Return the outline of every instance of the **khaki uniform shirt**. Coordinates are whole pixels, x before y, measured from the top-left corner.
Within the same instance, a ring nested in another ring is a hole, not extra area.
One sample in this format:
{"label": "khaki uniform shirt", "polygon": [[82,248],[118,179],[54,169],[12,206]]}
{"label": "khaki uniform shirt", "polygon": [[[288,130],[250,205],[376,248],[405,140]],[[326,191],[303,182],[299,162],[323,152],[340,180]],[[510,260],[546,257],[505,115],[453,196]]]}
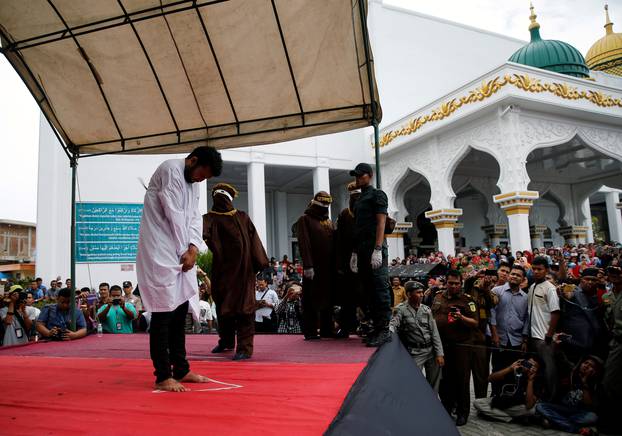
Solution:
{"label": "khaki uniform shirt", "polygon": [[459,320],[450,321],[450,308],[453,306],[457,307],[462,315],[469,318],[478,319],[478,309],[477,305],[470,295],[463,292],[453,297],[449,297],[446,291],[437,293],[435,297],[431,308],[443,343],[472,343],[475,338],[477,329],[473,329]]}
{"label": "khaki uniform shirt", "polygon": [[[396,332],[406,347],[414,347],[414,353],[419,349],[427,352],[431,346],[433,348],[435,356],[444,356],[440,335],[434,318],[431,309],[425,305],[421,304],[418,309],[413,308],[407,301],[397,306],[390,324],[390,329]],[[424,344],[431,344],[425,348]]]}

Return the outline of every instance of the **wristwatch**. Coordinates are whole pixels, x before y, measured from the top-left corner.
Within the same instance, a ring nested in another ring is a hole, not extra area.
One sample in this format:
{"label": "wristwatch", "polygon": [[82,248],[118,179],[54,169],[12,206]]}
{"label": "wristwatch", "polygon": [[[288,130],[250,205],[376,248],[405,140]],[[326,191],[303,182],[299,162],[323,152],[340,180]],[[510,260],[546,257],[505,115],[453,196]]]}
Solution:
{"label": "wristwatch", "polygon": [[382,246],[381,245],[377,245],[376,247],[375,245],[375,250],[382,250]]}
{"label": "wristwatch", "polygon": [[14,312],[8,312],[7,310],[7,315],[14,315]]}

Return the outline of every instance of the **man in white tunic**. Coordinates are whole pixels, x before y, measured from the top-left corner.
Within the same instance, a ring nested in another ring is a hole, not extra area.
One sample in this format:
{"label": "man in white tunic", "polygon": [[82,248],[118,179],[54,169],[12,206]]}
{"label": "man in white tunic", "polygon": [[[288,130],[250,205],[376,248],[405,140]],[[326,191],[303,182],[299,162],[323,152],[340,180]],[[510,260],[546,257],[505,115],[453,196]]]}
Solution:
{"label": "man in white tunic", "polygon": [[189,308],[198,315],[198,296],[197,273],[195,264],[198,251],[207,249],[202,238],[202,218],[198,210],[199,194],[199,182],[221,174],[222,164],[220,153],[211,147],[198,147],[184,159],[167,160],[158,167],[151,178],[145,197],[140,229],[137,258],[137,275],[144,309],[152,314],[150,326],[150,354],[155,369],[156,389],[179,392],[186,390],[181,383],[208,382],[207,378],[191,372],[186,356],[184,324]]}

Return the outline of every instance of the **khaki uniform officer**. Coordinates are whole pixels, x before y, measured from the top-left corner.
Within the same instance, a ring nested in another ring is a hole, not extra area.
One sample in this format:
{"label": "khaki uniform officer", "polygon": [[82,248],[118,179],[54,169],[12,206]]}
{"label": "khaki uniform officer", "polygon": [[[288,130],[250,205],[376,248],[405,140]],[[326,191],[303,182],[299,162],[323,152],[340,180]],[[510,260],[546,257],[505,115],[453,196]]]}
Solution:
{"label": "khaki uniform officer", "polygon": [[452,411],[455,406],[457,416],[456,425],[460,426],[466,424],[470,409],[470,363],[472,356],[472,347],[473,339],[478,328],[477,313],[478,309],[476,304],[471,297],[462,291],[462,279],[460,273],[456,271],[448,271],[447,276],[447,290],[435,296],[432,306],[432,310],[442,341],[445,359],[439,391],[441,401],[448,412]]}
{"label": "khaki uniform officer", "polygon": [[390,330],[398,334],[403,344],[410,353],[419,369],[425,370],[426,379],[433,389],[438,393],[441,374],[441,368],[444,364],[444,354],[440,336],[431,309],[421,303],[424,292],[424,287],[421,283],[410,281],[405,284],[407,300],[397,306],[390,324]]}

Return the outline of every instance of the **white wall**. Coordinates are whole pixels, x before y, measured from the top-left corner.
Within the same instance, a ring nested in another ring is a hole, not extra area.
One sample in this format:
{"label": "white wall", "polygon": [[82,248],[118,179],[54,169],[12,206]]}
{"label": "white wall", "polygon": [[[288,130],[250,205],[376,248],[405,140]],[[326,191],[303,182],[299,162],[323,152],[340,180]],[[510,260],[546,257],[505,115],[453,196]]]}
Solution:
{"label": "white wall", "polygon": [[370,33],[374,57],[376,73],[383,112],[383,126],[390,123],[433,101],[502,64],[517,50],[528,42],[523,41],[407,10],[383,4],[379,1],[370,2]]}

